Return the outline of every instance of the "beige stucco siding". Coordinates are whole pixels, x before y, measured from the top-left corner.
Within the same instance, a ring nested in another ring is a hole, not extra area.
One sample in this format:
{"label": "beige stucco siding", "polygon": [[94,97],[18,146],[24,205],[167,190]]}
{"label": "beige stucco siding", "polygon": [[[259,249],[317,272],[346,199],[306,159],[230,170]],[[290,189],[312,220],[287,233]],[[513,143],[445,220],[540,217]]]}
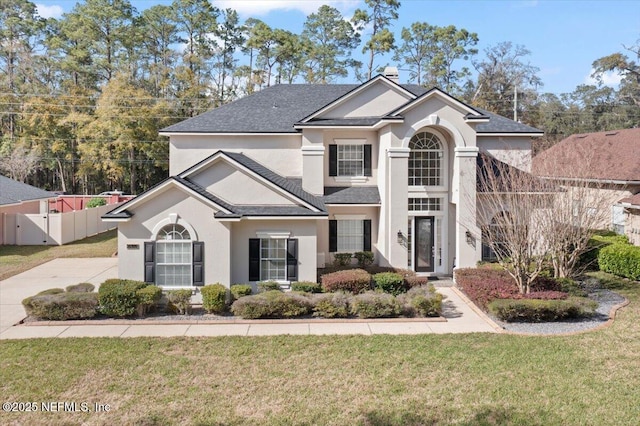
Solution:
{"label": "beige stucco siding", "polygon": [[343,118],[366,117],[375,117],[382,116],[392,111],[405,103],[411,99],[409,95],[400,91],[396,88],[393,89],[388,85],[384,83],[379,83],[368,87],[354,96],[353,96],[320,116],[324,118]]}
{"label": "beige stucco siding", "polygon": [[173,135],[170,141],[170,164],[169,175],[176,175],[218,151],[223,150],[233,152],[241,152],[257,162],[286,177],[294,176],[298,177],[302,176],[302,158],[300,150],[302,140],[300,135]]}
{"label": "beige stucco siding", "polygon": [[531,154],[531,138],[527,137],[500,137],[478,136],[477,141],[480,152],[488,154],[501,161],[528,172],[531,168],[532,157]]}
{"label": "beige stucco siding", "polygon": [[[219,282],[229,286],[230,278],[230,270],[229,249],[230,245],[229,224],[217,221],[213,217],[215,210],[208,205],[180,189],[173,187],[137,206],[132,209],[133,216],[130,221],[119,224],[118,238],[119,272],[119,277],[140,280],[144,280],[144,242],[155,240],[154,230],[161,222],[166,221],[171,213],[178,214],[178,223],[192,228],[195,232],[197,240],[204,242],[205,260],[205,283],[212,283]],[[127,245],[137,245],[137,248],[127,248]]]}
{"label": "beige stucco siding", "polygon": [[290,197],[285,197],[275,188],[250,175],[246,172],[238,169],[224,160],[220,160],[213,165],[190,177],[194,182],[205,188],[212,194],[232,204],[241,205],[293,205],[295,204]]}
{"label": "beige stucco siding", "polygon": [[316,232],[316,223],[324,220],[284,220],[244,220],[232,223],[231,260],[232,258],[231,283],[249,283],[249,239],[258,237],[258,232],[267,232],[288,233],[290,238],[298,238],[298,281],[316,281],[316,249],[317,243]]}

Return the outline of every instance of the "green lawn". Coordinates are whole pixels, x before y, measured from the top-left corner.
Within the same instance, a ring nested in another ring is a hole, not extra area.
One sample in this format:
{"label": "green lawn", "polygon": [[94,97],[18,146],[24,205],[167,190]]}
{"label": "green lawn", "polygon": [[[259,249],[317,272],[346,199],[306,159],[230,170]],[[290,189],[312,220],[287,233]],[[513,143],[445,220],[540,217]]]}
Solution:
{"label": "green lawn", "polygon": [[10,246],[0,245],[0,281],[9,277],[25,271],[56,258],[69,258],[110,257],[117,251],[117,230],[112,230],[97,235],[62,246]]}
{"label": "green lawn", "polygon": [[233,425],[237,424],[330,425],[516,424],[521,425],[636,425],[640,416],[640,294],[638,285],[606,276],[610,285],[629,298],[632,303],[620,311],[614,326],[594,332],[564,337],[531,337],[491,334],[400,336],[305,336],[205,338],[63,339],[0,342],[0,394],[4,401],[56,401],[111,404],[109,413],[0,413],[0,424]]}

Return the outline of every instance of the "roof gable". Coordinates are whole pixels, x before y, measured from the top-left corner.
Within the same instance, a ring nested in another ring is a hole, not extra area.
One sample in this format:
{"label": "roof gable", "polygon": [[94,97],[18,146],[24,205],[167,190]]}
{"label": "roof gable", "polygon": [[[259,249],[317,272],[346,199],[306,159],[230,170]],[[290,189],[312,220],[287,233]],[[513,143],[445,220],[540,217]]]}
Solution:
{"label": "roof gable", "polygon": [[431,99],[436,98],[440,99],[466,116],[474,117],[479,119],[484,118],[484,115],[477,110],[439,89],[434,87],[421,95],[405,103],[388,114],[392,116],[399,116]]}
{"label": "roof gable", "polygon": [[224,151],[218,151],[200,162],[179,174],[179,177],[188,179],[205,169],[211,166],[216,162],[222,160],[227,162],[252,177],[266,186],[271,190],[276,192],[313,211],[325,211],[324,203],[319,199],[303,190],[300,186],[296,185],[290,181],[241,153],[236,153]]}
{"label": "roof gable", "polygon": [[381,75],[378,75],[367,82],[357,86],[353,89],[319,109],[310,115],[299,121],[305,123],[318,119],[353,118],[364,117],[379,117],[384,116],[397,107],[416,97],[412,92]]}

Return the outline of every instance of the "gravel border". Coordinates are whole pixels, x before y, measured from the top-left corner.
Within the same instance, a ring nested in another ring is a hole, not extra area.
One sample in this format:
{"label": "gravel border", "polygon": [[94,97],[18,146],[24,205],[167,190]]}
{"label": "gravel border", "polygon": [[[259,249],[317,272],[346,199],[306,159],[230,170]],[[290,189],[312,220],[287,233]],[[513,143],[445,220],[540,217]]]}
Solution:
{"label": "gravel border", "polygon": [[486,314],[507,333],[522,334],[549,335],[564,334],[569,334],[592,330],[601,327],[613,319],[617,310],[628,302],[626,298],[612,291],[605,289],[597,289],[588,294],[588,297],[598,302],[598,306],[596,310],[596,314],[592,317],[560,322],[531,323],[525,322],[512,322],[510,323],[499,320],[490,314]]}

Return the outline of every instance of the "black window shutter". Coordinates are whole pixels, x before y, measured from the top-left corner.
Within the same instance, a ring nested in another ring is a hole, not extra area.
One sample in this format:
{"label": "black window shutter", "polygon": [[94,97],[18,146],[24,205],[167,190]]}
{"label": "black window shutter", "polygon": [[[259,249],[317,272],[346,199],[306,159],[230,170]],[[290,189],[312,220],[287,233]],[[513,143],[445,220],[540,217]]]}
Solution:
{"label": "black window shutter", "polygon": [[337,176],[337,145],[329,145],[329,176]]}
{"label": "black window shutter", "polygon": [[144,282],[151,283],[155,283],[155,247],[156,243],[153,241],[149,242],[144,242]]}
{"label": "black window shutter", "polygon": [[193,286],[204,286],[204,242],[198,241],[193,241]]}
{"label": "black window shutter", "polygon": [[298,239],[287,239],[287,279],[290,281],[298,281]]}
{"label": "black window shutter", "polygon": [[337,252],[337,220],[329,220],[329,252]]}
{"label": "black window shutter", "polygon": [[249,281],[260,281],[260,239],[255,238],[251,238],[249,241]]}
{"label": "black window shutter", "polygon": [[371,251],[371,221],[370,219],[367,219],[363,220],[363,251]]}
{"label": "black window shutter", "polygon": [[371,166],[372,147],[370,144],[366,144],[365,146],[364,144],[364,176],[372,176],[372,164]]}

